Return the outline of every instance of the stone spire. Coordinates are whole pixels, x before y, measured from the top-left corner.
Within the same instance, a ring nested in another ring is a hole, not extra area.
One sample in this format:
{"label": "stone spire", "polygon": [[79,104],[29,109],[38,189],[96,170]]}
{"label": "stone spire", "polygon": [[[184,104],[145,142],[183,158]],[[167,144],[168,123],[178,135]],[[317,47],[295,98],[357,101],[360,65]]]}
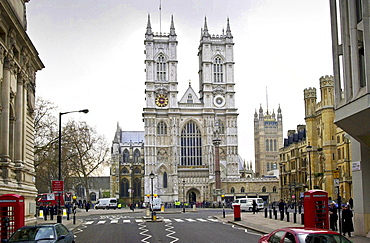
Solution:
{"label": "stone spire", "polygon": [[227,26],[226,33],[226,37],[231,38],[233,38],[233,36],[232,36],[229,22],[229,18],[227,18]]}
{"label": "stone spire", "polygon": [[171,22],[170,31],[170,35],[175,36],[176,36],[174,24],[173,17],[173,15],[171,15]]}
{"label": "stone spire", "polygon": [[208,31],[207,22],[206,16],[205,18],[204,27],[203,32],[203,36],[209,37],[210,35]]}
{"label": "stone spire", "polygon": [[148,12],[148,18],[146,31],[146,35],[152,35],[153,34],[151,26],[150,18],[150,14]]}

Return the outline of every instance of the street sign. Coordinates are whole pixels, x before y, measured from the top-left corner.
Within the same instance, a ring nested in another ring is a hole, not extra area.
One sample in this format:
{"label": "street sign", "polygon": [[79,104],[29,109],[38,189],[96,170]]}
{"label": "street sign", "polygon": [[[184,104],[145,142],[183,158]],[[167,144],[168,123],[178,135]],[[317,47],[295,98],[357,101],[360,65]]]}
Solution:
{"label": "street sign", "polygon": [[339,186],[339,179],[334,179],[334,186],[337,186],[335,187]]}
{"label": "street sign", "polygon": [[64,189],[64,181],[61,181],[56,180],[52,181],[52,191],[55,193],[63,193]]}
{"label": "street sign", "polygon": [[333,173],[333,178],[335,179],[339,179],[339,170],[334,170]]}

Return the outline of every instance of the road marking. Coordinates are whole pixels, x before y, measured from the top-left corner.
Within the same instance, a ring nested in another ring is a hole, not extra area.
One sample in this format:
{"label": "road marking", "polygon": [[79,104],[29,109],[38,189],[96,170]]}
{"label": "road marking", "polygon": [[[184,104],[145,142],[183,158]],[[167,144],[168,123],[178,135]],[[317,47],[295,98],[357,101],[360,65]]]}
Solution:
{"label": "road marking", "polygon": [[111,220],[111,222],[109,223],[113,224],[117,224],[118,222],[118,220]]}
{"label": "road marking", "polygon": [[196,222],[196,220],[192,219],[186,219],[187,221],[192,222]]}
{"label": "road marking", "polygon": [[100,221],[96,224],[105,224],[106,223],[105,219],[104,221]]}
{"label": "road marking", "polygon": [[135,221],[139,223],[144,222],[142,219],[135,219]]}
{"label": "road marking", "polygon": [[170,219],[164,219],[162,220],[166,223],[172,222]]}
{"label": "road marking", "polygon": [[185,222],[181,219],[173,219],[177,222]]}
{"label": "road marking", "polygon": [[203,222],[209,222],[207,220],[199,218],[199,219],[196,220]]}
{"label": "road marking", "polygon": [[213,222],[220,222],[216,219],[207,219]]}
{"label": "road marking", "polygon": [[89,225],[94,223],[94,221],[89,221],[85,222],[85,224]]}
{"label": "road marking", "polygon": [[123,220],[123,223],[130,223],[132,221],[130,220],[127,219]]}

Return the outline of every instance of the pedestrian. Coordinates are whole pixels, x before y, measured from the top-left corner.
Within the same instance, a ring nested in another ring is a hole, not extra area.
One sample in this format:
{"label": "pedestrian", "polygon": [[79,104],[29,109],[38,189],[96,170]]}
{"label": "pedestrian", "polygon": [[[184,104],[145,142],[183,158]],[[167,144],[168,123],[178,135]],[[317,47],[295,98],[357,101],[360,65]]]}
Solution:
{"label": "pedestrian", "polygon": [[351,211],[352,210],[354,206],[352,197],[351,196],[348,202],[350,206]]}
{"label": "pedestrian", "polygon": [[86,202],[85,209],[87,213],[90,208],[90,203],[88,202]]}
{"label": "pedestrian", "polygon": [[45,222],[47,220],[47,216],[49,212],[48,208],[46,205],[43,209],[44,218]]}
{"label": "pedestrian", "polygon": [[130,204],[130,208],[134,213],[134,204]]}
{"label": "pedestrian", "polygon": [[337,208],[334,203],[331,203],[329,209],[329,216],[330,224],[330,228],[332,231],[336,231],[338,230],[337,225],[338,216],[337,212]]}
{"label": "pedestrian", "polygon": [[342,208],[342,231],[344,236],[347,232],[348,234],[348,236],[351,237],[351,232],[355,231],[354,230],[354,228],[352,220],[353,214],[351,210],[349,209],[347,205],[343,205]]}
{"label": "pedestrian", "polygon": [[255,212],[257,211],[258,213],[257,209],[257,205],[256,200],[253,200],[252,205],[253,214],[257,213]]}
{"label": "pedestrian", "polygon": [[278,205],[281,217],[281,221],[282,219],[283,221],[284,217],[285,204],[283,200],[283,199],[281,199]]}

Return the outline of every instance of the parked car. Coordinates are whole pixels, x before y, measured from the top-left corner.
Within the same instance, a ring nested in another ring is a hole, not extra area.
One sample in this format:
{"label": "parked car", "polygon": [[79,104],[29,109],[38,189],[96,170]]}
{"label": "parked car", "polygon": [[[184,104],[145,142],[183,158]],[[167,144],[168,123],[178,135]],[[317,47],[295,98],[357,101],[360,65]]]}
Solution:
{"label": "parked car", "polygon": [[12,243],[13,242],[20,242],[24,243],[33,242],[52,243],[56,242],[61,243],[75,243],[74,234],[66,227],[62,224],[58,223],[50,223],[48,224],[42,224],[31,226],[25,226],[20,228],[14,232],[10,238],[6,242]]}
{"label": "parked car", "polygon": [[289,227],[285,228],[277,229],[269,234],[261,236],[261,237],[258,243],[352,243],[348,239],[341,235],[337,232],[332,231],[323,229],[312,228],[300,227]]}
{"label": "parked car", "polygon": [[255,200],[257,204],[257,210],[260,211],[264,209],[264,202],[262,198],[238,198],[232,203],[232,207],[235,205],[240,205],[240,210],[243,211],[252,211],[253,209],[253,200]]}

